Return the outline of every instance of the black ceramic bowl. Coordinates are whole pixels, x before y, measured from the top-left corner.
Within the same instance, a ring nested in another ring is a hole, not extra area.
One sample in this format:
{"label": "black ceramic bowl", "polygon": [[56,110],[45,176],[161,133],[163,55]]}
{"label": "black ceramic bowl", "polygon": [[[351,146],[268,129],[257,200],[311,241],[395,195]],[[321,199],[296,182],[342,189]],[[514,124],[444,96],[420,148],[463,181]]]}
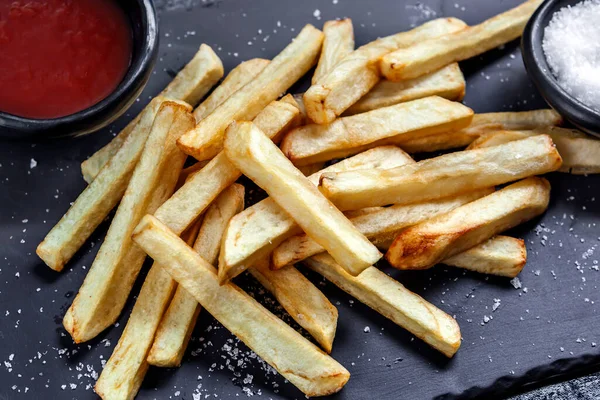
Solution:
{"label": "black ceramic bowl", "polygon": [[554,13],[563,7],[576,4],[582,0],[546,0],[534,13],[526,26],[522,36],[522,54],[525,66],[531,79],[548,104],[563,116],[567,120],[580,129],[588,133],[600,136],[600,113],[591,108],[574,98],[561,87],[553,75],[547,62],[542,47],[542,42],[544,34],[544,30],[549,23]]}
{"label": "black ceramic bowl", "polygon": [[158,52],[158,27],[156,13],[152,0],[119,0],[118,2],[128,17],[132,28],[133,38],[133,51],[129,69],[116,89],[107,97],[89,108],[67,116],[53,119],[33,119],[20,117],[0,111],[0,137],[16,139],[69,136],[78,136],[93,132],[107,125],[121,115],[135,100],[139,95],[148,81],[156,60]]}

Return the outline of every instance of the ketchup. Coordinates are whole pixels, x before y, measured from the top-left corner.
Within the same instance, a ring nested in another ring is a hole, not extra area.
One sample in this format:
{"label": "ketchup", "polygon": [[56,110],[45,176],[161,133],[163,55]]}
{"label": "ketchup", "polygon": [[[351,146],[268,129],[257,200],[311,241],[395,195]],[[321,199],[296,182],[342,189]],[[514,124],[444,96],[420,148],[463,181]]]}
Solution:
{"label": "ketchup", "polygon": [[126,15],[114,0],[0,0],[0,110],[17,116],[40,119],[61,117],[83,110],[97,103],[109,95],[118,85],[126,73],[130,63],[132,51],[132,31]]}

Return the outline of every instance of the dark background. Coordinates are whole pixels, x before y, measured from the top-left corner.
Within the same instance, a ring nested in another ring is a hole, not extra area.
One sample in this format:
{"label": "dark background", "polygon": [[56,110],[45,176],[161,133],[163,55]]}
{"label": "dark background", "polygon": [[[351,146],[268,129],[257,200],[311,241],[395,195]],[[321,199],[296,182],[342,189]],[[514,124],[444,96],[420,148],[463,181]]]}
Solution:
{"label": "dark background", "polygon": [[[80,162],[110,140],[191,57],[203,41],[213,47],[229,70],[243,60],[255,57],[273,58],[307,22],[319,27],[328,19],[347,17],[353,18],[357,45],[403,30],[435,17],[455,16],[472,25],[518,4],[520,0],[494,1],[468,0],[382,1],[338,0],[283,1],[267,0],[242,1],[157,0],[161,32],[161,47],[158,64],[147,88],[132,109],[109,128],[87,137],[32,143],[0,142],[0,380],[0,399],[41,398],[94,399],[92,386],[118,340],[133,303],[133,298],[117,325],[87,344],[75,346],[62,328],[61,319],[83,280],[110,223],[105,221],[62,273],[51,272],[35,255],[35,248],[85,186],[79,170]],[[313,274],[308,274],[339,309],[340,317],[332,355],[353,374],[348,384],[336,398],[344,399],[509,396],[531,383],[576,376],[600,361],[599,352],[598,273],[599,211],[596,200],[599,178],[551,174],[552,199],[548,213],[510,233],[526,239],[529,259],[520,277],[522,287],[518,290],[507,280],[440,266],[425,272],[402,273],[384,268],[405,285],[458,319],[464,341],[455,358],[449,361],[410,334]],[[257,396],[261,398],[304,397],[203,311],[182,367],[170,370],[150,369],[139,395],[139,399],[194,399]],[[516,42],[461,64],[468,81],[466,104],[478,112],[524,110],[546,107],[527,78]],[[522,398],[595,398],[600,393],[587,390],[598,380],[586,378],[570,384],[548,388]],[[289,322],[290,318],[248,276],[237,281]],[[297,86],[291,92],[304,90],[306,82]]]}

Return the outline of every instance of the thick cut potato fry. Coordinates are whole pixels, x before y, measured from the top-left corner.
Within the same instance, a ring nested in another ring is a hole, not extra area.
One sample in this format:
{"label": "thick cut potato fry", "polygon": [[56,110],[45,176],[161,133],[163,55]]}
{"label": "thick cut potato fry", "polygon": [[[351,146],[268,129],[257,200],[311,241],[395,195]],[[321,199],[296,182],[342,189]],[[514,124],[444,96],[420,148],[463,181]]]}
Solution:
{"label": "thick cut potato fry", "polygon": [[386,55],[380,61],[381,72],[388,80],[397,81],[414,78],[436,70],[451,63],[474,57],[515,39],[520,36],[528,20],[543,0],[529,0],[512,9],[487,20],[478,25],[474,26],[443,36],[421,42],[407,48],[397,50]]}
{"label": "thick cut potato fry", "polygon": [[525,265],[527,258],[526,246],[523,240],[501,235],[497,235],[486,241],[463,252],[445,259],[442,263],[448,265],[466,269],[477,272],[513,278],[519,274]]}
{"label": "thick cut potato fry", "polygon": [[398,235],[385,255],[391,265],[399,269],[426,269],[445,259],[479,244],[493,236],[539,215],[545,211],[548,205],[551,185],[543,178],[531,177],[508,186],[494,193],[460,207],[446,214],[438,216],[408,228]]}
{"label": "thick cut potato fry", "polygon": [[233,69],[226,77],[198,107],[192,112],[195,118],[197,123],[205,118],[232,95],[251,81],[268,65],[270,61],[265,59],[255,58],[241,63]]}
{"label": "thick cut potato fry", "polygon": [[[179,366],[188,344],[200,310],[197,300],[182,287],[178,286],[174,296],[169,305],[158,327],[154,341],[147,357],[147,362],[151,365],[163,367],[174,367]],[[230,218],[242,210],[244,205],[244,186],[237,184],[233,184],[221,193],[208,209],[204,215],[199,233],[193,249],[206,261],[212,265],[216,264],[222,237]]]}
{"label": "thick cut potato fry", "polygon": [[600,161],[597,156],[600,152],[600,141],[592,138],[577,130],[554,127],[546,127],[528,131],[505,131],[493,132],[483,135],[469,146],[470,149],[482,148],[494,146],[525,138],[542,134],[546,134],[550,136],[555,144],[557,149],[563,160],[563,164],[559,171],[578,175],[600,173]]}
{"label": "thick cut potato fry", "polygon": [[157,96],[140,115],[140,120],[127,138],[125,145],[119,150],[98,176],[78,197],[74,203],[38,246],[36,250],[37,255],[51,268],[56,271],[61,271],[66,264],[109,213],[118,203],[125,192],[130,178],[140,158],[157,112],[166,99]]}
{"label": "thick cut potato fry", "polygon": [[328,125],[311,124],[296,128],[288,133],[282,142],[281,149],[295,165],[305,165],[355,154],[370,148],[386,144],[394,144],[399,145],[413,138],[431,135],[442,132],[461,129],[469,125],[473,116],[473,110],[459,103],[447,100],[437,96],[431,96],[347,117],[340,118]]}
{"label": "thick cut potato fry", "polygon": [[[136,301],[126,326],[110,358],[104,367],[95,386],[96,393],[103,399],[133,399],[136,395],[148,369],[147,355],[164,312],[170,301],[176,286],[170,275],[159,264],[155,262],[148,273]],[[184,235],[188,244],[193,243],[198,231],[198,226],[194,225]]]}
{"label": "thick cut potato fry", "polygon": [[[223,66],[220,59],[209,45],[202,44],[198,51],[190,61],[176,76],[158,96],[185,102],[193,106],[223,77]],[[114,138],[105,146],[99,150],[81,164],[82,173],[85,180],[88,184],[94,180],[100,171],[125,143],[127,138],[131,133],[141,118],[143,111],[133,120]]]}
{"label": "thick cut potato fry", "polygon": [[465,95],[466,83],[464,77],[457,62],[449,65],[426,75],[413,79],[397,82],[382,80],[369,92],[344,112],[344,116],[367,112],[376,109],[390,106],[404,102],[431,96],[438,96],[455,101],[461,101]]}
{"label": "thick cut potato fry", "polygon": [[[251,122],[233,122],[227,130],[224,143],[226,156],[248,177],[269,194],[278,205],[291,215],[299,226],[317,242],[323,246],[337,261],[353,275],[357,275],[381,258],[380,252],[363,236],[341,212],[335,208],[301,172],[297,170],[272,141]],[[219,280],[225,283],[230,277],[227,270],[219,270]]]}
{"label": "thick cut potato fry", "polygon": [[536,175],[558,170],[561,166],[562,160],[550,137],[545,134],[488,148],[451,153],[416,163],[388,170],[367,170],[321,174],[321,191],[342,210],[357,209],[373,206],[414,203],[449,196],[518,180],[532,175]]}
{"label": "thick cut potato fry", "polygon": [[116,321],[127,299],[136,278],[145,259],[145,253],[132,242],[131,233],[144,214],[154,212],[173,192],[186,157],[176,146],[176,139],[194,124],[191,108],[172,102],[165,102],[158,111],[142,155],[137,165],[103,243],[78,293],[63,320],[63,324],[76,343],[90,340]]}
{"label": "thick cut potato fry", "polygon": [[271,102],[275,100],[310,69],[316,62],[323,39],[323,33],[309,24],[305,26],[296,38],[277,56],[249,83],[230,97],[203,120],[193,129],[180,138],[178,144],[183,151],[199,160],[212,158],[223,149],[223,136],[228,125],[234,120],[251,120],[264,108]]}
{"label": "thick cut potato fry", "polygon": [[305,260],[304,264],[327,279],[346,292],[379,313],[410,332],[448,357],[452,357],[460,347],[461,337],[459,326],[453,318],[418,295],[405,288],[404,286],[375,267],[369,267],[359,275],[355,277],[349,274],[327,254],[320,254]]}
{"label": "thick cut potato fry", "polygon": [[207,311],[258,355],[273,367],[307,396],[318,396],[331,394],[340,390],[349,379],[349,373],[345,368],[267,310],[241,289],[232,283],[219,285],[216,270],[155,218],[147,214],[136,229],[133,237],[136,243],[154,259],[164,265],[167,272],[197,300]]}
{"label": "thick cut potato fry", "polygon": [[[355,217],[350,219],[356,228],[370,240],[388,234],[396,234],[399,230],[426,220],[438,215],[446,213],[460,206],[492,193],[494,189],[488,188],[453,197],[421,203],[406,205],[398,205],[387,207],[375,212]],[[301,261],[313,255],[321,253],[326,250],[304,233],[289,238],[282,242],[273,252],[271,256],[271,265],[275,270]]]}
{"label": "thick cut potato fry", "polygon": [[327,353],[331,352],[337,326],[338,312],[336,308],[314,284],[295,268],[291,266],[275,271],[270,271],[268,257],[256,263],[249,271],[267,290],[273,294],[278,301],[288,313],[298,324],[309,332]]}
{"label": "thick cut potato fry", "polygon": [[327,75],[338,63],[341,60],[354,50],[354,36],[352,20],[348,18],[341,20],[334,20],[325,22],[323,29],[324,37],[323,45],[318,63],[312,78],[312,84],[317,83],[319,79]]}
{"label": "thick cut potato fry", "polygon": [[[230,162],[224,153],[222,151],[203,168],[190,177],[182,187],[158,209],[154,215],[176,233],[182,233],[201,214],[220,193],[234,182],[241,176],[241,172]],[[292,105],[282,100],[270,103],[255,119],[255,123],[267,135],[272,138],[280,137],[285,132],[300,123],[299,110]]]}
{"label": "thick cut potato fry", "polygon": [[[235,277],[261,258],[268,255],[281,241],[295,234],[300,233],[300,229],[293,219],[271,198],[267,198],[246,209],[232,219],[227,229],[222,245],[219,263],[219,270],[232,270],[226,273],[231,277]],[[313,184],[317,185],[321,174],[326,172],[343,171],[366,168],[392,168],[414,161],[399,148],[392,146],[383,146],[365,152],[344,160],[308,177]]]}
{"label": "thick cut potato fry", "polygon": [[545,109],[517,112],[503,112],[475,114],[471,123],[468,127],[457,131],[452,131],[410,140],[410,141],[403,143],[401,147],[406,151],[410,153],[430,152],[458,148],[467,146],[475,140],[481,135],[491,132],[501,130],[516,130],[531,129],[554,125],[560,125],[562,122],[562,117],[553,110]]}
{"label": "thick cut potato fry", "polygon": [[304,101],[308,115],[313,122],[320,124],[330,123],[352,105],[371,90],[380,80],[379,68],[377,63],[382,56],[397,49],[407,47],[419,42],[466,28],[465,22],[452,18],[444,18],[431,21],[409,31],[381,38],[362,46],[349,54],[337,64],[333,70],[308,89],[304,96]]}

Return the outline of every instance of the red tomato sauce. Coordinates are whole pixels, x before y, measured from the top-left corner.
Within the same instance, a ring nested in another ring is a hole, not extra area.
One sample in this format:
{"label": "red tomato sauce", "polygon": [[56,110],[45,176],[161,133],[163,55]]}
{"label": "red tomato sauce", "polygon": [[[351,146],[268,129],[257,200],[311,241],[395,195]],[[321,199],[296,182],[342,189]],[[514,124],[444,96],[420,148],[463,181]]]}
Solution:
{"label": "red tomato sauce", "polygon": [[97,103],[106,97],[118,86],[128,69],[132,52],[132,30],[124,12],[114,0],[0,0],[0,110],[17,116],[40,119],[61,117],[83,110]]}

